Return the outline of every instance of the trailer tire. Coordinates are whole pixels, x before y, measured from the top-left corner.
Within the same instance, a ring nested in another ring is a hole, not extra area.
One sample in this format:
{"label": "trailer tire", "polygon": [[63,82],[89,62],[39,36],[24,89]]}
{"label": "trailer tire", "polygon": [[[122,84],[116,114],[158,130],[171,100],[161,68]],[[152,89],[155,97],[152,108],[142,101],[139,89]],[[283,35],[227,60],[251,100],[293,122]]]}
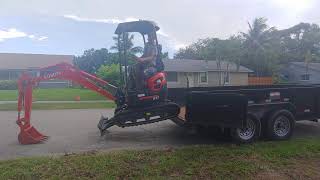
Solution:
{"label": "trailer tire", "polygon": [[267,135],[269,139],[274,140],[285,140],[289,139],[292,135],[295,124],[295,118],[293,114],[290,111],[283,109],[273,113],[270,117],[267,122]]}
{"label": "trailer tire", "polygon": [[242,143],[251,143],[258,139],[260,137],[261,129],[261,123],[259,119],[255,116],[251,114],[248,114],[247,119],[247,127],[241,128],[232,128],[231,131],[231,135],[233,139],[237,142]]}

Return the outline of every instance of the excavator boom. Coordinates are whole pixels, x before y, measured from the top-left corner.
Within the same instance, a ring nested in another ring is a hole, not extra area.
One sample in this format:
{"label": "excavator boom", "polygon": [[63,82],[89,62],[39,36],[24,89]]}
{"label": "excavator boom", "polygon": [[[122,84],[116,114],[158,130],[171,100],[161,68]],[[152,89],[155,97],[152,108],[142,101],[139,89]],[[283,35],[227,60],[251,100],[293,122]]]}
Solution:
{"label": "excavator boom", "polygon": [[32,103],[32,93],[33,87],[37,85],[39,82],[53,79],[57,79],[70,80],[85,87],[98,93],[110,100],[116,101],[115,95],[118,88],[101,79],[95,76],[85,72],[70,64],[66,63],[60,63],[58,64],[40,69],[40,73],[36,76],[26,72],[19,78],[18,83],[18,117],[16,121],[20,128],[20,132],[18,136],[18,139],[21,144],[35,144],[46,140],[48,137],[42,134],[31,125],[30,121],[31,117]]}

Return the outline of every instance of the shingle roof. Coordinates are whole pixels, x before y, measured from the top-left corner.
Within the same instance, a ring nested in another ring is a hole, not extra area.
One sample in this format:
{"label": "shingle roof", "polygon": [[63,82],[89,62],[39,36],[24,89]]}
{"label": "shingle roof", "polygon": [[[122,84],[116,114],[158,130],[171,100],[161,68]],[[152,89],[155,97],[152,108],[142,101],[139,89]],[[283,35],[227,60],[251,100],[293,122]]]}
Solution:
{"label": "shingle roof", "polygon": [[[308,68],[316,71],[320,71],[320,63],[309,63]],[[296,66],[305,67],[306,67],[306,63],[304,62],[292,62],[290,63]]]}
{"label": "shingle roof", "polygon": [[233,63],[229,63],[228,67],[228,62],[224,61],[221,61],[220,69],[219,70],[217,61],[212,60],[208,61],[202,60],[179,59],[165,59],[167,60],[163,60],[165,67],[165,71],[172,72],[195,72],[216,71],[226,71],[227,69],[231,72],[253,72],[253,71],[243,66],[240,66],[237,70],[237,65]]}
{"label": "shingle roof", "polygon": [[72,63],[73,59],[73,55],[55,55],[37,54],[33,54],[13,53],[0,53],[0,69],[20,69],[39,68],[44,67],[62,62]]}

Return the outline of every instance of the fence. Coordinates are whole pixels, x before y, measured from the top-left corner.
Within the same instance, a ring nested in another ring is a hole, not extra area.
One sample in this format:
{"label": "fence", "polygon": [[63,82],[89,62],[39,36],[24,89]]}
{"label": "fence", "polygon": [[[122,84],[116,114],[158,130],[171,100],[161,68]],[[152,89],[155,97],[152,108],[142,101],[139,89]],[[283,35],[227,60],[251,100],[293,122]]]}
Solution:
{"label": "fence", "polygon": [[273,78],[271,77],[249,77],[248,80],[248,84],[251,85],[269,85],[273,84]]}

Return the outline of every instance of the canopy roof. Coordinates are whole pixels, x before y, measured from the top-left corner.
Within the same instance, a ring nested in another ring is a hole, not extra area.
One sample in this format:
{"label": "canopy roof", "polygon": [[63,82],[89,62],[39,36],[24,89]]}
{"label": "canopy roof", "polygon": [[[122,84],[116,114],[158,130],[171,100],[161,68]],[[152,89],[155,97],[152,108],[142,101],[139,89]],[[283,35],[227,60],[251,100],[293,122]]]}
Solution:
{"label": "canopy roof", "polygon": [[142,34],[147,34],[154,31],[158,31],[160,29],[158,25],[154,22],[153,21],[139,20],[140,21],[136,21],[121,23],[119,24],[115,32],[115,34],[121,34],[125,32],[139,32]]}

